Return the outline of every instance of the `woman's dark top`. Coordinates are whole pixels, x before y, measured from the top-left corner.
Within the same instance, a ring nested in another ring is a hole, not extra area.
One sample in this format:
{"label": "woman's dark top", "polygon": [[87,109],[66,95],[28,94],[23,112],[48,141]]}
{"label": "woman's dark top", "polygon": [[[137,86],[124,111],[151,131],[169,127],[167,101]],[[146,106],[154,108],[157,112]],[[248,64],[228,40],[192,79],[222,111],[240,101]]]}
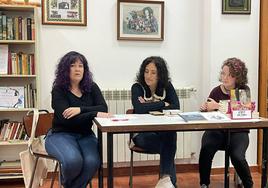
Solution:
{"label": "woman's dark top", "polygon": [[[220,85],[216,87],[210,92],[209,98],[210,98],[214,99],[218,104],[220,100],[230,100],[230,96],[229,94],[225,94],[221,89]],[[250,93],[250,91],[249,87],[245,85],[235,89],[236,90],[236,94],[237,96],[235,97],[239,98],[238,93],[239,89],[243,89]]]}
{"label": "woman's dark top", "polygon": [[[177,94],[171,82],[170,81],[168,85],[165,89],[161,89],[157,88],[154,96],[151,96],[151,93],[148,87],[144,87],[141,84],[137,83],[133,84],[131,90],[132,100],[132,104],[134,108],[134,113],[141,114],[149,113],[149,111],[161,111],[167,109],[180,109],[180,106]],[[145,98],[144,99],[149,102],[142,103],[138,100],[138,96],[139,97]],[[165,107],[165,103],[163,102],[167,102],[171,105]],[[150,99],[154,99],[152,98],[156,99],[154,101],[150,101]]]}
{"label": "woman's dark top", "polygon": [[[98,112],[107,112],[108,108],[106,103],[100,90],[97,84],[93,83],[91,90],[87,93],[83,93],[81,97],[78,97],[69,91],[66,91],[58,87],[54,87],[52,91],[52,107],[54,110],[54,115],[53,124],[52,128],[53,132],[69,132],[83,134],[91,134],[92,132],[91,128],[93,124],[92,120],[95,118]],[[62,114],[65,110],[70,107],[80,107],[81,113],[69,119],[64,118]]]}
{"label": "woman's dark top", "polygon": [[216,87],[210,92],[209,98],[210,98],[214,99],[218,104],[220,100],[230,100],[230,96],[229,94],[225,94],[221,89],[220,85]]}

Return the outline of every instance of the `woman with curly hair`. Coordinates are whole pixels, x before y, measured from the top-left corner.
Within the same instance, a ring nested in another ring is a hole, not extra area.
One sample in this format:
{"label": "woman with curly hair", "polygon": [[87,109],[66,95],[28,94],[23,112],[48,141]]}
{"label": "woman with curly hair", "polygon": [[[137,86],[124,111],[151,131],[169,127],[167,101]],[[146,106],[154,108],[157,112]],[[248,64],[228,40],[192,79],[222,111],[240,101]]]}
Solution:
{"label": "woman with curly hair", "polygon": [[[131,88],[132,102],[134,109],[134,113],[139,114],[143,114],[148,113],[151,111],[161,111],[165,109],[179,109],[180,107],[178,98],[174,88],[170,81],[169,74],[166,63],[164,59],[160,57],[153,56],[145,59],[141,65],[136,80],[137,83],[134,83]],[[176,187],[176,171],[174,161],[176,150],[176,146],[177,136],[176,132],[143,132],[145,133],[140,133],[134,136],[130,145],[130,147],[136,146],[141,148],[150,153],[156,153],[160,154],[160,178],[155,188],[172,188]]]}
{"label": "woman with curly hair", "polygon": [[[242,89],[246,90],[249,94],[249,88],[247,85],[248,80],[247,75],[248,71],[246,67],[244,62],[237,58],[230,58],[223,62],[221,69],[220,78],[221,84],[213,89],[210,94],[208,98],[207,102],[203,103],[200,109],[202,111],[210,111],[219,110],[221,105],[220,101],[225,100],[230,100],[230,90],[235,89],[237,90]],[[210,183],[210,175],[213,157],[218,150],[224,149],[227,142],[226,133],[225,131],[220,131],[215,130],[211,131],[207,131],[203,134],[200,154],[199,158],[199,162],[200,184],[202,188],[207,188]],[[249,144],[248,130],[234,130],[236,131],[231,131],[230,135],[229,150],[231,161],[239,176],[240,177],[245,188],[253,188],[253,183],[249,167],[245,157],[245,154]]]}
{"label": "woman with curly hair", "polygon": [[107,105],[97,84],[93,82],[92,75],[89,69],[87,60],[83,55],[77,52],[71,51],[62,57],[57,66],[56,75],[52,89],[52,107],[54,110],[54,116],[52,129],[48,133],[45,142],[45,147],[48,154],[55,157],[61,163],[61,183],[66,188],[85,188],[96,172],[100,164],[100,161],[98,147],[98,142],[96,137],[91,129],[93,123],[92,120],[96,117],[110,117],[110,115],[107,111]]}

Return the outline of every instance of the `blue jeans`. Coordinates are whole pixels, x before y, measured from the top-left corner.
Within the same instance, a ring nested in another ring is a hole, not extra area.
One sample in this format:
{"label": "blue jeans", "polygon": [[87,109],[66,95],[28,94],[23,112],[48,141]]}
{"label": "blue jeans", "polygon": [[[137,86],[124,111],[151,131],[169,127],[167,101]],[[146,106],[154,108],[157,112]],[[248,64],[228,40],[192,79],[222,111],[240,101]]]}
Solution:
{"label": "blue jeans", "polygon": [[176,132],[143,132],[145,133],[140,133],[133,138],[134,143],[139,147],[151,153],[156,153],[160,154],[160,178],[164,175],[170,175],[172,183],[176,188],[176,167],[174,163],[175,153],[176,155],[176,146],[177,136]]}
{"label": "blue jeans", "polygon": [[88,135],[84,135],[73,133],[60,132],[58,133],[52,133],[52,131],[49,131],[46,138],[45,143],[45,147],[48,154],[55,157],[60,162],[61,166],[61,171],[62,183],[65,188],[85,188],[96,172],[100,164],[100,159],[98,149],[98,142],[96,137],[93,133]]}

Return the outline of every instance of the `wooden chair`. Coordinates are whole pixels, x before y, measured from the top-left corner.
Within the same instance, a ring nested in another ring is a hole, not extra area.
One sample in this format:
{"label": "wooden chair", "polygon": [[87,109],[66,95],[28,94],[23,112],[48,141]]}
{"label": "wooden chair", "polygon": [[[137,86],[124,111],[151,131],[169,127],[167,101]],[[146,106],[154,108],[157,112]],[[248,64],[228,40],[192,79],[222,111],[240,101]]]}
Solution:
{"label": "wooden chair", "polygon": [[[46,110],[39,110],[39,117],[36,128],[35,134],[35,138],[42,136],[45,136],[50,128],[52,127],[52,121],[54,114],[52,113],[50,113]],[[31,188],[33,183],[34,176],[39,158],[42,157],[40,158],[50,159],[56,161],[56,163],[53,176],[52,177],[51,183],[50,187],[52,188],[54,183],[55,178],[55,174],[57,170],[58,166],[60,170],[60,166],[59,163],[57,159],[51,156],[46,152],[45,148],[42,150],[37,150],[31,146],[30,146],[29,150],[30,149],[32,153],[36,158],[33,171],[31,176],[30,185],[29,187]],[[23,118],[23,122],[27,136],[30,137],[31,135],[32,129],[33,115],[33,111],[29,111]],[[59,186],[60,184],[60,172],[59,174]]]}
{"label": "wooden chair", "polygon": [[[32,153],[36,158],[34,168],[31,176],[29,188],[31,188],[33,183],[33,180],[37,165],[39,158],[42,158],[49,159],[57,162],[54,169],[54,173],[53,173],[50,187],[52,188],[54,184],[55,176],[56,172],[59,167],[59,174],[58,172],[59,180],[59,187],[61,187],[60,163],[59,162],[55,157],[49,155],[45,150],[45,148],[42,150],[37,150],[34,148],[30,146],[29,150],[30,149]],[[37,124],[35,135],[36,138],[41,136],[45,136],[49,130],[52,126],[52,122],[54,115],[53,113],[50,113],[46,110],[39,110],[39,118]],[[27,136],[29,136],[30,137],[32,129],[33,113],[33,111],[29,111],[23,118],[23,124],[24,124]],[[90,181],[90,188],[92,188],[92,185]]]}
{"label": "wooden chair", "polygon": [[[134,187],[133,186],[133,168],[134,164],[133,159],[134,152],[146,154],[158,154],[156,153],[147,151],[142,148],[135,146],[134,147],[130,147],[129,148],[131,152],[130,161],[130,169],[129,184],[130,188]],[[132,109],[128,109],[126,112],[126,114],[133,114],[134,110]],[[129,144],[129,146],[130,146],[131,141],[132,137],[133,139],[134,133],[130,133]]]}
{"label": "wooden chair", "polygon": [[[54,114],[52,113],[50,113],[46,110],[39,110],[39,117],[36,128],[35,137],[45,136],[50,128],[52,127],[52,122]],[[59,163],[56,158],[53,157],[48,154],[45,150],[46,149],[41,150],[37,150],[31,146],[30,147],[31,152],[36,158],[35,163],[31,177],[30,182],[30,188],[32,187],[33,181],[34,176],[39,158],[52,159],[50,160],[56,161],[56,163],[54,171],[52,178],[51,185],[50,187],[52,188],[54,183],[55,177],[54,173],[55,174],[56,173],[58,166],[59,168],[59,173],[60,171],[60,167]],[[23,122],[27,136],[29,137],[31,136],[33,117],[33,111],[29,111],[23,118]],[[61,187],[60,184],[60,172],[59,175],[59,187]]]}

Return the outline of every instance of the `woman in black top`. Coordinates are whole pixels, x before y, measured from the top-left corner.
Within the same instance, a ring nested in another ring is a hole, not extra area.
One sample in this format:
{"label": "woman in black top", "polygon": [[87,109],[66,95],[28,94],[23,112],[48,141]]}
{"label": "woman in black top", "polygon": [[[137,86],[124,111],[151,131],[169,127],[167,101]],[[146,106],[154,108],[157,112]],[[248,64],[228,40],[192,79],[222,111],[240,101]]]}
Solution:
{"label": "woman in black top", "polygon": [[[160,57],[151,56],[145,59],[141,65],[139,72],[136,79],[137,83],[133,84],[131,90],[132,98],[132,102],[134,109],[134,113],[140,114],[149,113],[149,111],[161,111],[164,109],[180,109],[179,101],[174,88],[170,81],[169,74],[166,64],[165,60]],[[176,171],[174,161],[176,150],[176,146],[177,136],[176,132],[143,132],[145,133],[140,133],[134,136],[131,146],[137,145],[138,147],[142,148],[147,151],[160,154],[160,178],[156,186],[156,188],[164,187],[168,188],[172,188],[176,187]]]}
{"label": "woman in black top", "polygon": [[82,55],[76,52],[72,51],[62,57],[57,67],[56,73],[56,77],[53,84],[52,93],[52,107],[54,110],[53,128],[48,132],[45,143],[46,150],[49,155],[53,156],[59,160],[61,165],[61,182],[65,188],[85,188],[96,172],[100,163],[98,148],[98,142],[96,137],[91,129],[93,123],[92,120],[96,117],[108,117],[111,115],[107,111],[107,105],[97,84],[93,82],[86,58]]}
{"label": "woman in black top", "polygon": [[[244,89],[249,91],[249,87],[246,85],[248,81],[247,76],[248,71],[246,67],[244,62],[239,59],[235,58],[228,58],[223,64],[221,68],[220,79],[222,84],[214,88],[211,92],[209,96],[208,101],[204,103],[201,107],[201,111],[212,111],[220,109],[220,101],[230,100],[230,89]],[[221,149],[224,149],[226,144],[226,133],[223,131],[205,131],[202,138],[202,142],[200,154],[199,158],[199,162],[200,184],[202,188],[207,188],[210,183],[210,175],[212,163],[212,160],[216,152]],[[241,179],[245,188],[253,188],[253,183],[248,164],[245,157],[245,154],[249,144],[248,130],[238,130],[230,132],[230,143],[229,147],[230,157],[233,165]]]}

